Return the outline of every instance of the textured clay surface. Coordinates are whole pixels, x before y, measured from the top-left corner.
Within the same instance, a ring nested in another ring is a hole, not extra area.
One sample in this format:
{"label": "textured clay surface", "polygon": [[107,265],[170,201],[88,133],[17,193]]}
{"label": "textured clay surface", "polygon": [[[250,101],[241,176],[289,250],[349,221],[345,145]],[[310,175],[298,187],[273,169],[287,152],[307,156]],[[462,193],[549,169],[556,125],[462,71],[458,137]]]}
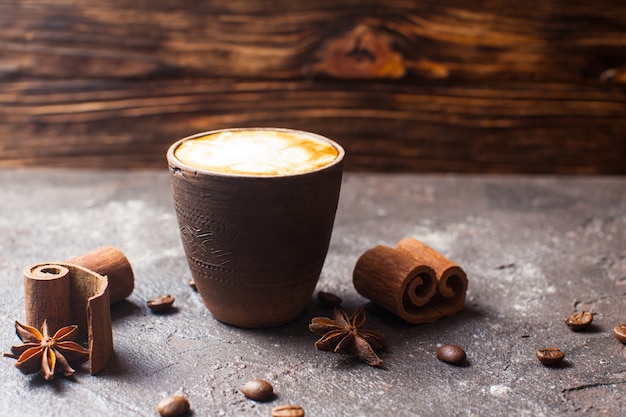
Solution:
{"label": "textured clay surface", "polygon": [[[126,300],[112,307],[115,355],[104,372],[92,377],[81,367],[72,381],[61,377],[47,384],[40,375],[24,376],[14,366],[14,359],[0,357],[0,416],[36,415],[65,416],[155,416],[158,402],[169,395],[182,395],[189,399],[194,415],[267,416],[276,405],[299,404],[311,416],[379,416],[626,415],[626,348],[611,333],[615,325],[626,320],[626,178],[431,176],[346,173],[329,251],[317,289],[334,293],[343,298],[342,307],[350,313],[367,303],[367,327],[384,333],[391,349],[382,353],[383,367],[373,368],[341,355],[314,351],[316,336],[306,328],[312,317],[332,314],[313,296],[306,311],[289,325],[263,330],[244,330],[216,322],[188,284],[189,274],[177,228],[167,172],[109,172],[34,170],[0,172],[0,237],[0,318],[0,350],[18,343],[13,322],[24,318],[22,268],[35,262],[58,261],[110,244],[121,249],[132,263],[136,288]],[[378,244],[392,246],[405,236],[419,239],[460,265],[468,275],[469,285],[465,307],[458,315],[425,325],[408,325],[359,297],[352,284],[352,271],[359,255]],[[251,402],[239,390],[243,383],[259,377],[273,384],[276,397],[267,403]],[[451,366],[436,359],[437,348],[444,343],[461,345],[467,354],[466,366]],[[537,347],[558,346],[567,358],[560,367],[543,367],[534,356]],[[592,326],[583,332],[572,332],[564,323],[565,316],[584,309],[595,314]],[[147,299],[162,292],[176,297],[176,304],[168,314],[153,315],[146,306]]]}

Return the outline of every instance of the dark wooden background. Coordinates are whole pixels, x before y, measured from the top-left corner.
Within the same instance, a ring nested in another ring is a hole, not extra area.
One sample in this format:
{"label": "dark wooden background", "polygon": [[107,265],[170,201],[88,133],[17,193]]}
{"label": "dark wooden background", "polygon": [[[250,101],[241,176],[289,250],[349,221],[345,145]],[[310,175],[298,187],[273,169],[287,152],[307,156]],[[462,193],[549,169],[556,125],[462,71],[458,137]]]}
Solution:
{"label": "dark wooden background", "polygon": [[165,149],[176,139],[200,131],[233,126],[280,126],[309,130],[330,136],[345,145],[347,170],[439,172],[626,174],[626,1],[551,0],[435,1],[380,0],[263,1],[243,0],[149,0],[58,0],[0,1],[0,167],[27,166],[58,166],[111,168],[165,168]]}

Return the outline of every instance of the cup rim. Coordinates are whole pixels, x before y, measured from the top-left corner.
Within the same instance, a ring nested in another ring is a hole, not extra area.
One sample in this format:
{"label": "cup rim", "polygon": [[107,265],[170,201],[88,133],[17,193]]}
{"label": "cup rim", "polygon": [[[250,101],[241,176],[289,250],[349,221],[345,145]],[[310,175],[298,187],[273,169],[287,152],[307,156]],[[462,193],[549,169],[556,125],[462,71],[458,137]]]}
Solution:
{"label": "cup rim", "polygon": [[[307,175],[331,169],[342,163],[345,155],[345,151],[343,147],[335,141],[325,136],[312,132],[296,129],[277,127],[238,127],[234,128],[225,128],[201,132],[187,136],[172,143],[168,149],[167,154],[167,160],[170,168],[202,173],[220,177],[234,177],[263,179],[284,178],[294,177]],[[290,133],[307,136],[329,144],[335,148],[338,153],[334,160],[329,163],[318,168],[307,171],[289,174],[273,175],[261,175],[221,172],[203,169],[186,164],[179,160],[175,155],[175,151],[183,142],[205,136],[226,132],[235,132],[237,131],[266,131]]]}

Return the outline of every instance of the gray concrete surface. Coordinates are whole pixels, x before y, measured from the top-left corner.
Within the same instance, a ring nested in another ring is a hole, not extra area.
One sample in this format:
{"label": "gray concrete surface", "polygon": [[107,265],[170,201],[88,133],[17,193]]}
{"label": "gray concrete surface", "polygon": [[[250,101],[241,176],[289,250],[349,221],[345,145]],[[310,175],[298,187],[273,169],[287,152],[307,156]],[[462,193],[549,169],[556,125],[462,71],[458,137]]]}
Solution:
{"label": "gray concrete surface", "polygon": [[[318,288],[342,296],[349,312],[368,302],[355,292],[350,278],[359,254],[378,244],[393,245],[403,237],[417,237],[461,265],[468,274],[469,286],[466,307],[459,315],[427,325],[407,325],[369,304],[367,326],[386,334],[390,344],[382,369],[372,368],[340,355],[314,351],[316,336],[307,330],[311,317],[330,314],[312,298],[309,308],[292,324],[274,329],[242,330],[216,322],[187,284],[189,276],[178,234],[166,172],[105,172],[36,170],[0,170],[0,286],[0,349],[6,351],[19,341],[14,333],[14,319],[24,319],[21,269],[35,262],[58,261],[106,245],[115,245],[127,255],[135,271],[136,287],[130,298],[112,309],[116,355],[104,372],[92,377],[82,367],[72,381],[61,377],[49,383],[39,376],[23,376],[14,366],[14,359],[0,357],[0,416],[157,416],[156,403],[167,394],[182,394],[189,398],[194,416],[268,416],[273,406],[290,403],[303,405],[307,416],[520,416],[626,415],[626,348],[610,334],[615,324],[626,321],[626,178],[509,177],[346,174],[330,249]],[[246,400],[237,389],[250,378],[264,378],[273,383],[278,396],[268,404]],[[445,342],[464,346],[470,365],[456,368],[435,359],[436,347]],[[587,332],[573,333],[562,323],[566,314],[583,309],[594,312],[594,325]],[[557,345],[567,354],[564,366],[544,368],[535,357],[536,348]],[[174,313],[155,316],[146,308],[145,301],[160,292],[176,296]]]}

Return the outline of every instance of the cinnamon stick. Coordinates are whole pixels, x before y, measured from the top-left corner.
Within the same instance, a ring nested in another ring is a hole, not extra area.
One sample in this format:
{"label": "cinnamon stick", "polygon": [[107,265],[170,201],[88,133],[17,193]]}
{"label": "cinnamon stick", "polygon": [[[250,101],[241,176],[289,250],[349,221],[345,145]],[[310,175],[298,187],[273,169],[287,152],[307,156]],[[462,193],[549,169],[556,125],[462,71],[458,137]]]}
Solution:
{"label": "cinnamon stick", "polygon": [[133,292],[134,288],[134,276],[132,268],[128,260],[122,251],[112,246],[105,246],[87,253],[69,259],[63,262],[81,266],[108,278],[110,303],[113,304],[123,300]]}
{"label": "cinnamon stick", "polygon": [[39,329],[46,318],[50,331],[54,332],[62,327],[74,324],[78,325],[80,336],[88,342],[90,352],[89,363],[89,373],[95,374],[103,370],[113,354],[113,341],[110,304],[125,299],[134,290],[134,274],[126,256],[118,249],[111,246],[106,246],[62,262],[38,264],[24,268],[24,278],[26,323]]}
{"label": "cinnamon stick", "polygon": [[389,247],[379,245],[364,253],[358,260],[353,273],[353,283],[358,292],[365,297],[410,323],[425,323],[434,321],[440,317],[440,312],[426,304],[433,298],[437,289],[437,283],[434,270],[430,266],[416,264],[413,259]]}
{"label": "cinnamon stick", "polygon": [[379,245],[365,252],[357,261],[353,274],[353,283],[358,292],[376,304],[388,310],[409,323],[425,323],[432,322],[442,317],[454,315],[463,308],[468,284],[466,274],[458,265],[418,240],[412,239],[402,239],[394,249]]}
{"label": "cinnamon stick", "polygon": [[62,327],[71,324],[71,305],[69,301],[70,285],[70,270],[63,266],[52,264],[40,264],[25,268],[23,272],[24,283],[25,323],[40,330],[45,319],[48,321],[48,327],[51,335]]}
{"label": "cinnamon stick", "polygon": [[429,303],[440,312],[443,317],[454,315],[462,309],[464,304],[468,285],[466,274],[461,267],[438,252],[418,240],[409,238],[404,238],[397,245],[395,249],[414,259],[416,263],[429,265],[434,269],[438,283],[438,295]]}
{"label": "cinnamon stick", "polygon": [[46,318],[52,333],[62,327],[74,324],[78,324],[80,336],[88,341],[90,351],[89,364],[89,373],[95,374],[103,370],[113,354],[113,339],[107,278],[95,272],[78,265],[66,263],[44,264],[31,265],[25,269],[23,273],[24,278],[26,323],[39,329]]}
{"label": "cinnamon stick", "polygon": [[87,338],[90,352],[89,363],[89,374],[96,374],[103,370],[113,354],[113,343],[112,326],[107,278],[95,272],[78,265],[62,264],[71,271],[71,286],[70,290],[72,309],[72,320],[79,325],[79,331],[82,336]]}

